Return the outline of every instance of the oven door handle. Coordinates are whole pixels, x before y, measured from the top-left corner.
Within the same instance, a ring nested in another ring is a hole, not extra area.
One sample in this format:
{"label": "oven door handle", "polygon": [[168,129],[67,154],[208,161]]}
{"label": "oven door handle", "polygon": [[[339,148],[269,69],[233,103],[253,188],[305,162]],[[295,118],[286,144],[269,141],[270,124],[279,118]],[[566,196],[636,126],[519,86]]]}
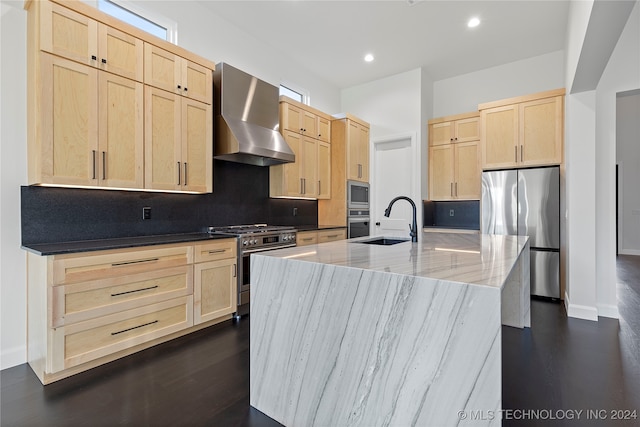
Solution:
{"label": "oven door handle", "polygon": [[293,244],[289,244],[291,245],[285,245],[273,247],[259,248],[255,249],[243,250],[243,256],[246,255],[250,255],[248,254],[266,251],[279,249],[291,247],[295,247],[297,245]]}

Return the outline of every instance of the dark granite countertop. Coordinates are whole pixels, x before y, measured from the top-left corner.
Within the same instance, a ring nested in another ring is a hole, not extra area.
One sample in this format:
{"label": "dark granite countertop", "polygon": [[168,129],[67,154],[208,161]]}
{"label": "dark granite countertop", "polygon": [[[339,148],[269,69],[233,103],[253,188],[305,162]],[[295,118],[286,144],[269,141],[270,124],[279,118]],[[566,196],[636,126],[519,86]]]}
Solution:
{"label": "dark granite countertop", "polygon": [[296,230],[301,232],[308,231],[318,231],[336,229],[344,229],[348,228],[346,226],[336,225],[305,225],[301,226],[299,225],[297,226],[293,226],[297,229]]}
{"label": "dark granite countertop", "polygon": [[188,233],[131,237],[78,241],[55,243],[31,244],[23,245],[20,247],[35,254],[43,256],[115,249],[131,248],[133,247],[157,245],[176,243],[201,241],[222,239],[227,238],[234,238],[237,236],[220,233],[216,234],[198,232],[194,233]]}

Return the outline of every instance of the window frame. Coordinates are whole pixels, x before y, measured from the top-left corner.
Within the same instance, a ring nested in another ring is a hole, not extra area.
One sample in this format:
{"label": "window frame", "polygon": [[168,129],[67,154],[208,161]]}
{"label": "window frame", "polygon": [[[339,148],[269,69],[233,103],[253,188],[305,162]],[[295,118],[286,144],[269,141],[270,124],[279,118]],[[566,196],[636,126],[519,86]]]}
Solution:
{"label": "window frame", "polygon": [[283,87],[288,90],[293,92],[299,94],[301,98],[301,103],[306,105],[310,105],[310,98],[309,93],[307,90],[303,89],[296,85],[288,82],[281,82],[279,88]]}
{"label": "window frame", "polygon": [[[148,9],[143,8],[127,0],[101,0],[111,3],[158,26],[166,29],[167,33],[166,41],[167,41],[178,46],[178,27],[177,22],[170,19],[158,13]],[[93,6],[97,9],[101,11],[99,2],[100,0],[92,0]],[[135,26],[143,31],[146,31],[130,23],[128,24]]]}

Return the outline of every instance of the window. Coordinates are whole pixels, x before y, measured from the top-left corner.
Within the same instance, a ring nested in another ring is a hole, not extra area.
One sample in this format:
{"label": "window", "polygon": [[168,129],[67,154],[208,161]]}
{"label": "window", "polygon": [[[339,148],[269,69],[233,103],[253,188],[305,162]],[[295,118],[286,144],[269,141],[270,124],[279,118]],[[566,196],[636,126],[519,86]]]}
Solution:
{"label": "window", "polygon": [[308,97],[305,97],[305,95],[299,91],[290,88],[284,85],[280,85],[280,89],[279,94],[282,95],[286,96],[293,99],[294,100],[304,104],[308,103],[304,101],[306,101]]}
{"label": "window", "polygon": [[160,38],[168,41],[177,44],[177,23],[162,16],[140,8],[125,0],[97,0],[98,9],[114,17]]}

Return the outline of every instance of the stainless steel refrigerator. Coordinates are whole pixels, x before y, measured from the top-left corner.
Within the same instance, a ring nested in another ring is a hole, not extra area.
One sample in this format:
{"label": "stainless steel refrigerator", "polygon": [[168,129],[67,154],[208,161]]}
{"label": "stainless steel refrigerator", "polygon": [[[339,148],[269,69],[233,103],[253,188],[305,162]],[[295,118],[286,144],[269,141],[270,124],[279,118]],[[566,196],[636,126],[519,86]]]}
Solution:
{"label": "stainless steel refrigerator", "polygon": [[531,281],[531,295],[560,298],[560,204],[559,167],[539,168],[482,172],[481,231],[487,234],[526,235],[530,237]]}

